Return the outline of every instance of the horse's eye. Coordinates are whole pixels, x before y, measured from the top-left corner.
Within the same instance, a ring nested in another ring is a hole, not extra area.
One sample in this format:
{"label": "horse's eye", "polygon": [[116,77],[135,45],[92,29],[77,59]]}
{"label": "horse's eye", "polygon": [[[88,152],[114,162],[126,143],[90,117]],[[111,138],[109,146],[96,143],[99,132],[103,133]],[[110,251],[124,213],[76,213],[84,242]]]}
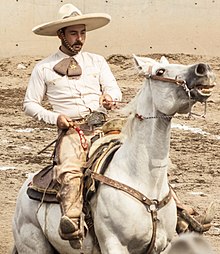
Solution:
{"label": "horse's eye", "polygon": [[162,69],[158,69],[156,72],[157,77],[158,76],[162,76],[164,74],[165,70],[166,69],[160,68]]}

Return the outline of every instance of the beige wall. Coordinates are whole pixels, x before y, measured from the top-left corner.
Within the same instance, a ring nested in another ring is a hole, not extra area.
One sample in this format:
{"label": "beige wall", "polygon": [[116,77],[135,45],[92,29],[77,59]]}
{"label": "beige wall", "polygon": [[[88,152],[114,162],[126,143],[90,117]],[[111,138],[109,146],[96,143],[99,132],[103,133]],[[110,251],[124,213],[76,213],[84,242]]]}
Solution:
{"label": "beige wall", "polygon": [[153,53],[182,53],[212,55],[220,55],[220,0],[0,0],[0,23],[1,27],[0,34],[0,57],[4,57],[22,55],[40,55],[45,56],[55,51],[60,41],[55,37],[46,37],[34,35],[31,30],[36,25],[53,20],[56,16],[58,8],[65,3],[74,3],[83,13],[96,12],[108,12],[112,17],[112,22],[107,26],[98,30],[89,32],[87,36],[87,41],[84,49],[90,51],[102,54],[105,56],[113,54],[129,54],[134,53],[138,54]]}

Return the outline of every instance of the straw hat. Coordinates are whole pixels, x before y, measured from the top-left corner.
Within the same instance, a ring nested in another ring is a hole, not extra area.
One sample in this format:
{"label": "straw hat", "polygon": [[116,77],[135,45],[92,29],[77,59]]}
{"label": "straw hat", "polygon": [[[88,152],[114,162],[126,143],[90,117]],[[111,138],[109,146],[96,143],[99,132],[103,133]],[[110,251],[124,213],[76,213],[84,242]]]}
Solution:
{"label": "straw hat", "polygon": [[86,31],[90,31],[102,27],[106,25],[110,22],[111,18],[108,14],[102,13],[100,13],[82,14],[80,10],[73,5],[71,4],[65,4],[59,9],[57,17],[57,20],[42,24],[35,27],[31,30],[36,34],[46,36],[56,36],[59,29],[69,26],[83,24],[86,26]]}

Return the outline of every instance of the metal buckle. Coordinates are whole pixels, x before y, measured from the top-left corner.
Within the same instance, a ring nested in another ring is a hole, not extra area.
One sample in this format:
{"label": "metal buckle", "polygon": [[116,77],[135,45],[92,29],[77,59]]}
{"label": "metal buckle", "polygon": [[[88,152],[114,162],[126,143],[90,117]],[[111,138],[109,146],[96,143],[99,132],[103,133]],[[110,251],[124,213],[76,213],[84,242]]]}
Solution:
{"label": "metal buckle", "polygon": [[144,74],[144,75],[146,79],[150,79],[152,75],[153,74],[148,73]]}
{"label": "metal buckle", "polygon": [[153,212],[158,211],[158,207],[159,201],[155,199],[153,199],[152,201],[151,199],[151,204],[149,205],[148,210],[149,212]]}

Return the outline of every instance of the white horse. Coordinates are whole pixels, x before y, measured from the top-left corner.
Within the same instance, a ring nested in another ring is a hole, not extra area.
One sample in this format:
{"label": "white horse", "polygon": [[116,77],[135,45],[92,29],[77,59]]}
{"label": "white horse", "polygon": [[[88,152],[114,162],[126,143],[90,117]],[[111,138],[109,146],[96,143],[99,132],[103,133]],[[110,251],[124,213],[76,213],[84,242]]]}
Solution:
{"label": "white horse", "polygon": [[25,254],[49,254],[54,253],[71,254],[93,254],[97,253],[108,254],[127,254],[160,253],[168,246],[174,236],[177,218],[176,205],[169,193],[169,188],[167,176],[170,142],[171,118],[177,113],[186,113],[190,112],[192,105],[198,101],[203,102],[211,95],[211,91],[214,85],[214,76],[209,66],[202,63],[191,65],[169,64],[167,60],[163,57],[160,62],[148,58],[133,56],[140,71],[145,77],[143,86],[128,107],[129,118],[124,129],[125,139],[122,145],[115,154],[105,173],[106,177],[117,181],[111,181],[112,185],[117,185],[117,189],[111,186],[102,179],[102,183],[91,201],[91,207],[94,224],[95,233],[99,242],[100,250],[94,245],[90,233],[85,237],[82,250],[73,250],[68,241],[62,240],[58,233],[59,222],[61,215],[59,204],[47,204],[29,199],[26,193],[28,184],[32,177],[27,180],[19,192],[13,223],[13,231],[15,243],[14,253]]}

